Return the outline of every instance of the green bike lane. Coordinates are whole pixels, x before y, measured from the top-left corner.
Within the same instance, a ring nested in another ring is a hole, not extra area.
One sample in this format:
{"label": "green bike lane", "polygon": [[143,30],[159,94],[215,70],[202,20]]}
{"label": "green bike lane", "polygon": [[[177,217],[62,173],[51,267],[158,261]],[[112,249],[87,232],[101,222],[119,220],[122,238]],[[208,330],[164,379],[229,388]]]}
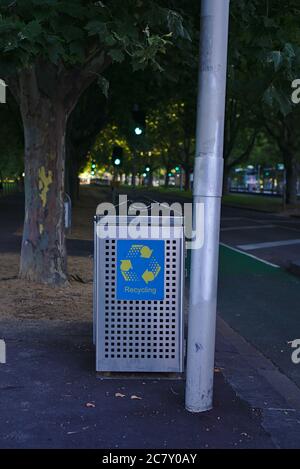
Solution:
{"label": "green bike lane", "polygon": [[218,311],[221,318],[225,320],[227,324],[267,357],[287,376],[300,387],[300,366],[293,363],[291,359],[292,349],[289,342],[295,339],[300,339],[300,279],[286,272],[226,246],[220,245],[218,299]]}

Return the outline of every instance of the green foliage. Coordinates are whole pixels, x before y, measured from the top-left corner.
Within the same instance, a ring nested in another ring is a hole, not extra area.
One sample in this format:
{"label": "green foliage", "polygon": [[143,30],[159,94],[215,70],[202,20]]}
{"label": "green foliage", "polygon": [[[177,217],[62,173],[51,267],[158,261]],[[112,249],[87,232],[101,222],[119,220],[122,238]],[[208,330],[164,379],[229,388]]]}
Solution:
{"label": "green foliage", "polygon": [[[300,132],[290,123],[297,118],[298,109],[291,101],[291,84],[294,78],[300,77],[300,52],[299,11],[298,2],[291,0],[284,2],[277,0],[236,0],[231,2],[231,12],[228,75],[227,110],[225,132],[225,164],[228,169],[236,165],[249,161],[263,164],[284,159],[274,144],[276,140],[270,139],[270,130],[278,142],[283,142],[285,136],[291,133],[296,141]],[[254,145],[252,139],[256,135]]]}
{"label": "green foliage", "polygon": [[190,39],[190,35],[183,22],[183,18],[178,10],[179,1],[119,0],[112,2],[107,1],[65,0],[22,0],[15,2],[2,0],[0,8],[0,69],[2,74],[6,75],[28,66],[41,59],[56,64],[63,63],[68,66],[81,65],[102,51],[106,52],[114,62],[122,62],[128,55],[134,69],[143,68],[149,64],[160,70],[158,56],[166,53],[166,47],[179,38],[186,40]]}
{"label": "green foliage", "polygon": [[243,86],[245,95],[249,93],[252,102],[259,104],[263,103],[276,112],[280,112],[284,116],[292,112],[294,107],[290,98],[292,80],[300,76],[300,53],[299,2],[292,0],[283,1],[277,0],[251,0],[247,1],[237,0],[231,3],[232,8],[231,14],[230,55],[230,71],[234,70],[237,74],[244,73],[245,86]]}

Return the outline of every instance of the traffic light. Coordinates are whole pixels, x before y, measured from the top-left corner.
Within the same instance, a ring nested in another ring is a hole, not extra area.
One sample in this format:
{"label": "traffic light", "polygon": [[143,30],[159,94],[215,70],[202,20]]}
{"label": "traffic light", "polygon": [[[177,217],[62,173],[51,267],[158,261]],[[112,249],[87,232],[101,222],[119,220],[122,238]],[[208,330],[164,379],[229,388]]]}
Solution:
{"label": "traffic light", "polygon": [[112,159],[113,161],[113,165],[116,167],[121,167],[123,162],[123,148],[119,146],[114,146],[113,151]]}
{"label": "traffic light", "polygon": [[138,105],[135,105],[132,111],[132,116],[134,123],[134,131],[135,135],[139,136],[143,134],[145,132],[146,124],[146,116],[144,111],[140,110]]}
{"label": "traffic light", "polygon": [[175,168],[176,173],[179,173],[180,171],[180,166],[177,165]]}
{"label": "traffic light", "polygon": [[95,174],[96,165],[95,161],[92,161],[91,166],[91,175],[94,176]]}
{"label": "traffic light", "polygon": [[151,170],[150,166],[146,166],[145,169],[146,173],[149,173]]}

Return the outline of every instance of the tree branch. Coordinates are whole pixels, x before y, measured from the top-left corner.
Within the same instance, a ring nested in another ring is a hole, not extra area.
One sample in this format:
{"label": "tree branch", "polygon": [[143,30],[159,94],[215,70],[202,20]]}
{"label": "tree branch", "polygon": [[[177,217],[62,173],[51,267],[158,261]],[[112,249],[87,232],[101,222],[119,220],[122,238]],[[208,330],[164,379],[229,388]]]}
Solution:
{"label": "tree branch", "polygon": [[230,169],[234,167],[235,165],[240,163],[250,155],[252,151],[255,144],[256,138],[258,133],[258,129],[255,129],[251,138],[245,151],[238,157],[233,161],[227,165],[227,168]]}
{"label": "tree branch", "polygon": [[93,57],[87,62],[83,68],[79,67],[73,68],[62,73],[59,81],[61,82],[60,90],[61,96],[64,101],[67,108],[68,114],[70,114],[82,93],[92,84],[111,63],[112,61],[111,57],[107,55],[105,51],[103,51],[98,55]]}

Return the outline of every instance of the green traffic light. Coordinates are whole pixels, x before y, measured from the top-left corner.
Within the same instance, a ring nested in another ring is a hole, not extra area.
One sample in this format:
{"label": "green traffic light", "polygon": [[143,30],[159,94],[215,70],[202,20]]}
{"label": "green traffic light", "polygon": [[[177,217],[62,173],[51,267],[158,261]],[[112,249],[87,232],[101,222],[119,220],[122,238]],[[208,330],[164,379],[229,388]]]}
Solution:
{"label": "green traffic light", "polygon": [[114,165],[117,166],[119,166],[121,164],[121,160],[118,158],[117,157],[114,161]]}

